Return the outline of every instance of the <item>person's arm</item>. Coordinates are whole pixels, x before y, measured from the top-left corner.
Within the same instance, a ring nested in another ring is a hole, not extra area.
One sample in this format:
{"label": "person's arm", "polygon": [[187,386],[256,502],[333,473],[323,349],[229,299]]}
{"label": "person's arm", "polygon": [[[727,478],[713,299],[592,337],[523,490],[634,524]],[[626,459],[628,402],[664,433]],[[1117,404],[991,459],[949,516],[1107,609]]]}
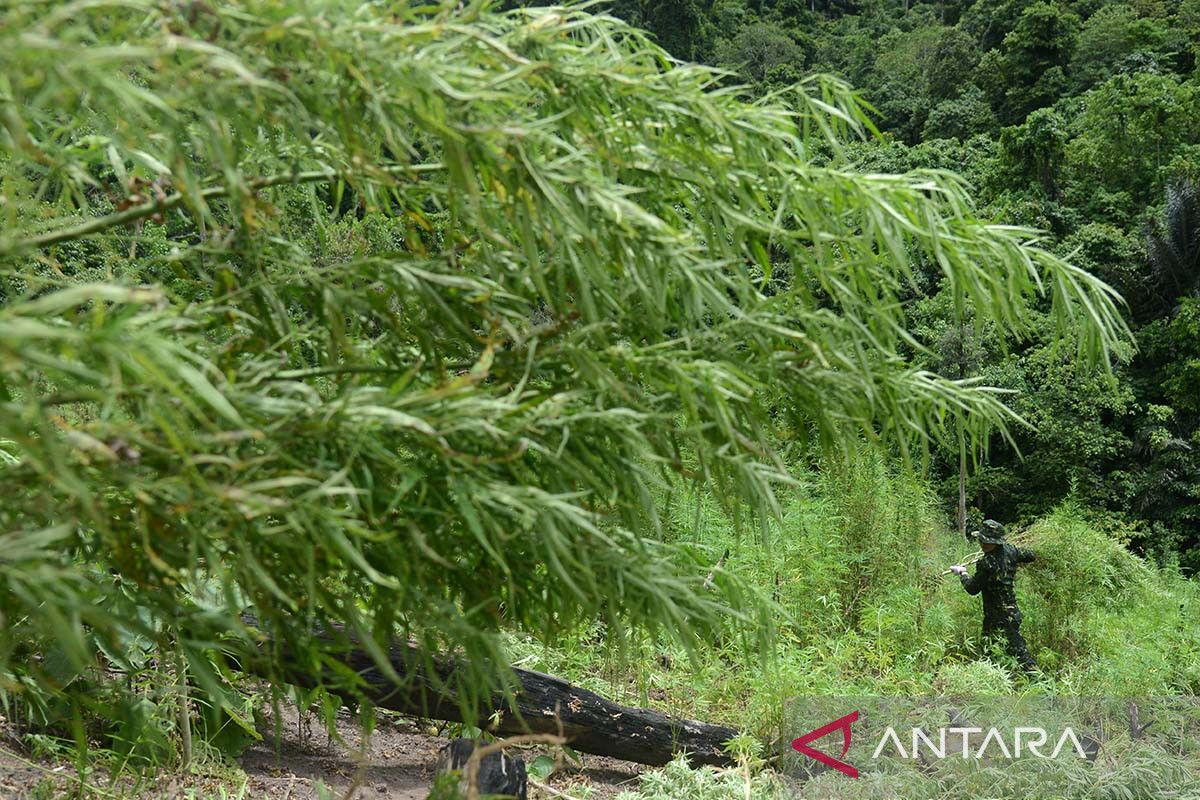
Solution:
{"label": "person's arm", "polygon": [[978,595],[982,588],[982,583],[978,578],[979,569],[976,569],[976,576],[971,576],[964,572],[959,575],[961,581],[964,589],[971,595]]}
{"label": "person's arm", "polygon": [[983,589],[985,568],[982,561],[977,564],[974,576],[968,575],[965,569],[958,573],[964,589],[971,595],[977,595]]}
{"label": "person's arm", "polygon": [[1032,562],[1036,559],[1036,555],[1033,550],[1018,547],[1015,550],[1017,563],[1028,563]]}

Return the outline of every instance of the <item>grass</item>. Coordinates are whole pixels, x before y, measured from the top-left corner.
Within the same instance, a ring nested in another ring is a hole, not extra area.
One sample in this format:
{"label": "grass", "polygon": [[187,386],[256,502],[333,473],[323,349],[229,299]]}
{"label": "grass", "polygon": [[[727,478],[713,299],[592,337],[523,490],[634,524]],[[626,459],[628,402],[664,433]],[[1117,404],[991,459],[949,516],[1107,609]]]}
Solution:
{"label": "grass", "polygon": [[[672,520],[679,533],[717,558],[728,547],[732,554],[725,566],[778,601],[779,637],[774,651],[756,654],[725,642],[702,643],[691,655],[647,636],[624,647],[596,647],[601,632],[587,628],[548,647],[515,637],[511,647],[524,655],[526,667],[552,672],[627,702],[656,705],[683,716],[733,723],[779,744],[794,736],[783,716],[788,698],[798,696],[1075,694],[1089,696],[1195,695],[1200,688],[1200,589],[1177,573],[1153,567],[1123,548],[1120,530],[1068,502],[1020,533],[1039,558],[1020,572],[1016,588],[1025,618],[1023,630],[1045,674],[1026,681],[1003,654],[979,654],[980,603],[942,572],[976,550],[953,531],[920,480],[888,470],[876,459],[864,458],[837,470],[802,474],[800,484],[784,501],[782,519],[757,540],[739,533],[705,496],[682,494],[674,498]],[[1065,769],[1060,797],[1097,798],[1161,797],[1198,783],[1200,761],[1117,736],[1106,745],[1104,770]],[[966,798],[980,796],[1031,796],[1020,770],[1002,787],[991,774],[915,770],[851,783],[830,772],[805,785],[804,797]],[[674,800],[799,797],[779,776],[741,768],[692,770],[679,761],[642,776],[640,788],[621,794],[621,800]]]}
{"label": "grass", "polygon": [[[789,698],[807,695],[1004,694],[1053,693],[1127,696],[1196,693],[1200,686],[1200,631],[1192,622],[1200,611],[1200,592],[1195,583],[1142,561],[1121,546],[1120,533],[1069,503],[1034,523],[1021,535],[1038,554],[1038,561],[1022,569],[1016,586],[1025,617],[1024,632],[1046,674],[1033,682],[1019,677],[1003,655],[977,653],[980,605],[943,571],[974,553],[974,548],[946,526],[945,517],[921,479],[889,469],[877,457],[860,457],[838,468],[797,472],[797,486],[782,497],[782,517],[760,530],[738,529],[709,495],[680,488],[664,499],[666,536],[701,550],[712,564],[728,549],[724,568],[773,602],[778,635],[773,650],[747,648],[732,625],[688,649],[651,634],[613,636],[598,623],[577,627],[546,644],[526,635],[508,634],[507,645],[517,665],[558,675],[621,702],[655,707],[681,716],[732,723],[767,741],[789,740],[784,711]],[[769,797],[784,790],[775,778],[750,768],[693,771],[678,763],[650,774],[624,800],[643,797]],[[178,772],[167,753],[150,766],[160,777],[142,780],[133,766],[106,777],[121,756],[93,750],[84,781],[48,776],[46,787],[73,785],[77,794],[94,798],[152,796],[164,775]],[[185,775],[194,797],[238,797],[245,793],[245,775],[224,765],[219,753],[202,750],[198,764]],[[59,760],[71,761],[74,751],[45,737],[33,739]],[[170,703],[163,703],[168,748],[178,745]],[[943,791],[910,775],[912,796]]]}
{"label": "grass", "polygon": [[714,564],[727,547],[731,553],[725,567],[776,601],[778,637],[773,651],[746,650],[734,636],[699,644],[690,652],[649,636],[617,644],[595,626],[581,628],[547,646],[526,637],[511,637],[510,648],[524,667],[559,675],[616,699],[663,708],[683,716],[739,724],[769,739],[782,736],[782,710],[788,698],[802,695],[997,694],[1032,692],[1128,696],[1196,693],[1200,688],[1200,629],[1190,623],[1200,612],[1200,594],[1194,582],[1150,565],[1128,552],[1113,533],[1068,502],[1021,534],[1038,553],[1038,561],[1020,571],[1016,587],[1025,619],[1023,630],[1045,674],[1032,682],[1019,677],[1002,654],[979,654],[980,602],[943,571],[977,551],[949,528],[921,480],[888,470],[878,459],[864,458],[840,469],[801,475],[800,485],[784,499],[782,519],[760,536],[737,531],[706,496],[680,492],[670,500],[672,533],[708,551]]}
{"label": "grass", "polygon": [[40,747],[25,755],[0,745],[0,768],[19,769],[31,777],[23,797],[38,800],[69,797],[78,800],[154,800],[159,797],[177,800],[242,800],[250,795],[248,775],[219,757],[206,759],[186,769],[135,770],[118,766],[122,761],[115,753],[91,749],[81,766],[76,753],[62,747]]}

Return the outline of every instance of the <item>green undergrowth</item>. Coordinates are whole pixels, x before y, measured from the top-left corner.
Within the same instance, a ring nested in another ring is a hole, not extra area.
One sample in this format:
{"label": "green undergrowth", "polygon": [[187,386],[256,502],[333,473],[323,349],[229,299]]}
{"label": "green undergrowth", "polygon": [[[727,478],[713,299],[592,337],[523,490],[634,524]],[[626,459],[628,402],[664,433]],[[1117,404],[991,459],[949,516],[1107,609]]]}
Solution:
{"label": "green undergrowth", "polygon": [[979,653],[980,600],[964,593],[956,577],[943,575],[947,567],[967,559],[978,550],[950,529],[922,480],[887,469],[879,459],[867,457],[846,466],[800,473],[799,484],[782,498],[782,519],[759,534],[738,529],[707,496],[682,490],[667,498],[672,534],[706,552],[714,565],[728,548],[725,569],[773,600],[777,635],[773,651],[744,648],[733,630],[711,641],[697,641],[690,651],[659,638],[607,632],[600,626],[583,627],[546,644],[524,637],[509,637],[510,652],[521,667],[559,675],[616,700],[656,707],[683,716],[735,724],[770,739],[782,736],[783,713],[788,698],[807,695],[1000,694],[1031,692],[1127,696],[1196,693],[1200,688],[1200,592],[1194,582],[1141,560],[1121,543],[1121,532],[1069,502],[1029,526],[1009,532],[1038,553],[1038,560],[1019,572],[1017,590],[1025,620],[1023,630],[1044,673],[1032,680],[1020,676],[1002,653]]}
{"label": "green undergrowth", "polygon": [[[795,733],[785,722],[787,699],[798,696],[1067,694],[1128,697],[1196,693],[1200,688],[1200,588],[1175,572],[1150,565],[1124,547],[1121,528],[1069,502],[1011,535],[1039,556],[1018,575],[1017,589],[1025,620],[1023,629],[1044,674],[1027,680],[1002,653],[979,653],[980,606],[945,569],[970,557],[977,550],[951,529],[920,479],[888,469],[878,459],[865,458],[843,467],[799,474],[799,484],[783,498],[781,520],[759,537],[739,530],[706,496],[682,492],[671,498],[671,522],[680,537],[707,551],[714,563],[729,549],[725,568],[773,599],[778,633],[773,651],[758,652],[739,647],[736,638],[697,643],[690,653],[652,638],[615,637],[594,626],[545,645],[513,636],[509,646],[524,667],[558,674],[617,700],[660,708],[675,714],[736,725],[782,748]],[[1022,775],[1012,773],[1009,787],[977,785],[991,774],[927,773],[919,769],[852,782],[832,771],[800,786],[769,770],[692,768],[681,760],[642,775],[638,786],[620,795],[621,800],[697,800],[864,797],[955,799],[982,796],[1031,796]],[[1159,798],[1197,781],[1200,760],[1177,758],[1121,737],[1105,746],[1106,770],[1077,768],[1060,782],[1063,797]]]}
{"label": "green undergrowth", "polygon": [[682,757],[673,761],[662,769],[640,774],[637,788],[619,793],[615,800],[744,800],[747,796],[759,800],[782,800],[793,797],[780,777],[770,772],[755,772],[742,769],[720,769],[709,767],[693,770]]}
{"label": "green undergrowth", "polygon": [[[970,558],[977,550],[946,525],[946,517],[921,479],[869,455],[838,466],[796,469],[796,485],[780,495],[781,518],[758,528],[744,519],[740,528],[707,493],[680,486],[662,500],[665,536],[695,548],[711,566],[729,552],[715,580],[739,580],[772,604],[776,646],[769,650],[753,647],[736,625],[718,626],[714,638],[694,641],[690,649],[668,643],[668,637],[588,625],[565,631],[549,642],[514,633],[506,634],[507,651],[518,667],[555,674],[619,702],[656,708],[676,715],[733,725],[778,748],[796,734],[784,723],[787,701],[797,696],[1056,693],[1129,696],[1196,693],[1200,688],[1200,591],[1194,582],[1142,560],[1124,547],[1121,529],[1071,503],[1011,534],[1038,553],[1038,560],[1020,571],[1017,588],[1025,619],[1023,629],[1045,674],[1031,681],[1020,676],[1002,653],[979,653],[980,599],[968,596],[945,568]],[[84,785],[131,785],[133,797],[144,787],[141,769],[178,774],[181,744],[175,660],[146,654],[138,671],[138,701],[121,707],[126,716],[107,721],[120,732],[110,751],[90,747]],[[693,770],[679,762],[645,775],[624,798],[790,797],[781,776],[757,769]],[[220,765],[251,742],[244,727],[214,717],[212,730],[203,707],[192,730],[196,763]],[[79,758],[66,726],[67,739],[26,735],[25,750],[41,762],[77,763]],[[242,699],[246,722],[269,703],[256,683]],[[911,775],[911,796],[943,796],[943,790]],[[9,723],[22,723],[17,707],[8,708]],[[26,731],[38,728],[26,707]],[[85,790],[82,796],[117,796]]]}

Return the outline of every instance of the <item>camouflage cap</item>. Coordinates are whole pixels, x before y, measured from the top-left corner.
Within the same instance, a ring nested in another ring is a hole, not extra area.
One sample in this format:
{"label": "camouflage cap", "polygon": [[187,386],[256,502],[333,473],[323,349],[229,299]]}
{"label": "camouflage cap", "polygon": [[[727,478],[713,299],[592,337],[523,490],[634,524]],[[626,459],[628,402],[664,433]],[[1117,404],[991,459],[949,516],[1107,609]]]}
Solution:
{"label": "camouflage cap", "polygon": [[983,522],[980,529],[974,532],[975,538],[982,543],[995,544],[999,545],[1005,543],[1005,530],[1002,524],[994,520],[989,519]]}

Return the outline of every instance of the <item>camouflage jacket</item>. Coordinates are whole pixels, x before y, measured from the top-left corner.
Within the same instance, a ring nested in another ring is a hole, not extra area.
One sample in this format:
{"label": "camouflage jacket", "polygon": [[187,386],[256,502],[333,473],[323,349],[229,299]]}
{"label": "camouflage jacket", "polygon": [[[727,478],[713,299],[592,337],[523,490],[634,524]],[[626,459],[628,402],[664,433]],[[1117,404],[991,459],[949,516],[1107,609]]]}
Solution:
{"label": "camouflage jacket", "polygon": [[1010,619],[1019,623],[1020,619],[1014,588],[1015,575],[1018,564],[1032,562],[1036,555],[1030,550],[1004,543],[978,560],[974,576],[959,575],[965,589],[970,595],[982,594],[985,622],[1000,624]]}

